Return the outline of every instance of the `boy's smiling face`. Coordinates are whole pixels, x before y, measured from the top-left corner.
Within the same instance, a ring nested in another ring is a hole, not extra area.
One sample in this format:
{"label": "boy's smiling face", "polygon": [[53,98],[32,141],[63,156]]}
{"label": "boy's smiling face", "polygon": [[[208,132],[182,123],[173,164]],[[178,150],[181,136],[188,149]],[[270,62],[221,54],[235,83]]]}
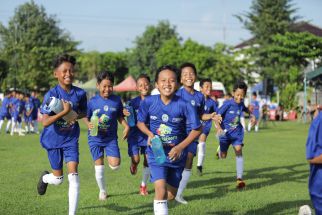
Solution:
{"label": "boy's smiling face", "polygon": [[74,66],[69,62],[64,62],[58,66],[54,71],[54,75],[58,80],[59,84],[60,84],[63,86],[69,86],[72,84],[74,77]]}
{"label": "boy's smiling face", "polygon": [[181,76],[181,83],[186,87],[193,87],[195,80],[196,80],[196,76],[194,71],[193,68],[189,67],[184,67],[183,69],[182,67]]}
{"label": "boy's smiling face", "polygon": [[176,75],[173,71],[169,70],[164,70],[159,73],[159,75],[158,80],[156,84],[157,87],[160,92],[161,95],[168,97],[172,96],[175,93],[177,85],[177,79]]}
{"label": "boy's smiling face", "polygon": [[233,97],[235,102],[239,104],[240,103],[243,101],[245,95],[245,91],[243,89],[237,88],[233,93]]}
{"label": "boy's smiling face", "polygon": [[104,79],[98,84],[97,85],[97,89],[99,90],[100,96],[104,98],[108,98],[113,92],[113,84],[110,80]]}
{"label": "boy's smiling face", "polygon": [[140,92],[140,95],[145,96],[147,96],[149,94],[150,90],[150,82],[145,78],[141,78],[137,80],[137,91]]}

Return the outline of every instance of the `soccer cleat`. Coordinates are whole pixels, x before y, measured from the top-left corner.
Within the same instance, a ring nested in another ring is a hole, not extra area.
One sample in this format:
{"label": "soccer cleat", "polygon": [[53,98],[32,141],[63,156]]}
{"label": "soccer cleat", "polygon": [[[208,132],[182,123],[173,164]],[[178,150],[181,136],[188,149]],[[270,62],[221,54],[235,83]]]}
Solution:
{"label": "soccer cleat", "polygon": [[137,166],[133,164],[131,164],[130,168],[130,172],[133,176],[134,175],[137,173]]}
{"label": "soccer cleat", "polygon": [[183,198],[181,195],[180,196],[176,196],[175,199],[176,201],[182,204],[188,204],[188,202],[184,199]]}
{"label": "soccer cleat", "polygon": [[305,205],[301,206],[299,210],[298,215],[311,215],[312,213],[311,209],[308,205]]}
{"label": "soccer cleat", "polygon": [[202,176],[202,166],[197,166],[197,174],[200,176]]}
{"label": "soccer cleat", "polygon": [[37,186],[37,190],[39,195],[43,195],[45,194],[47,189],[48,183],[44,183],[43,180],[43,176],[47,174],[49,174],[49,172],[47,171],[43,171],[39,179]]}
{"label": "soccer cleat", "polygon": [[242,179],[238,178],[237,180],[237,184],[236,188],[239,189],[243,189],[246,185],[244,181]]}
{"label": "soccer cleat", "polygon": [[140,189],[140,190],[139,194],[143,196],[144,196],[148,195],[147,186],[142,186],[141,184]]}
{"label": "soccer cleat", "polygon": [[103,191],[99,193],[99,200],[101,201],[105,201],[107,198],[107,193],[104,191]]}

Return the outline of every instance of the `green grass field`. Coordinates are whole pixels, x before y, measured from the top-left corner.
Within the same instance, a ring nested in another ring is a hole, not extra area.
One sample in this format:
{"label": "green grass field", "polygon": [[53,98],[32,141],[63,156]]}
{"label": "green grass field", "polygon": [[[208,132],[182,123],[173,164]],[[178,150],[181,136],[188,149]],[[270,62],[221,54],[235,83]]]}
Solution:
{"label": "green grass field", "polygon": [[[215,160],[215,151],[218,143],[212,133],[207,142],[207,151],[204,169],[204,175],[200,177],[196,173],[196,158],[194,162],[193,174],[184,195],[189,204],[181,205],[175,202],[169,202],[169,214],[176,214],[297,214],[299,206],[306,204],[311,205],[307,188],[307,183],[309,171],[309,167],[305,159],[305,144],[309,125],[295,122],[283,122],[270,125],[258,133],[246,134],[244,151],[245,167],[244,177],[248,187],[242,191],[235,190],[235,157],[231,148],[227,160]],[[68,182],[66,173],[62,186],[49,186],[46,195],[40,197],[35,189],[40,173],[50,167],[45,150],[41,148],[38,135],[29,135],[25,137],[11,136],[1,132],[0,137],[0,214],[68,214]],[[122,158],[121,170],[114,172],[106,167],[106,179],[109,197],[105,202],[98,201],[98,190],[94,175],[94,169],[87,143],[87,138],[83,127],[80,141],[80,161],[79,170],[81,187],[78,214],[127,214],[136,215],[153,213],[153,184],[148,184],[150,195],[144,197],[137,194],[141,177],[141,164],[137,175],[132,176],[129,171],[130,160],[127,154],[127,142],[119,142]]]}

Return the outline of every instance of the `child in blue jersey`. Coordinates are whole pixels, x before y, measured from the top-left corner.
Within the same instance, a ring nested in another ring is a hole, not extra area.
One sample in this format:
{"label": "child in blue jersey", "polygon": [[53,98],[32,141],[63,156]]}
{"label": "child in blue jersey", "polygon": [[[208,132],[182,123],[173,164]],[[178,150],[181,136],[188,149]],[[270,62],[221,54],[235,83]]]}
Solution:
{"label": "child in blue jersey", "polygon": [[319,112],[318,114],[312,122],[309,131],[306,146],[306,157],[310,164],[309,188],[309,192],[311,197],[311,200],[315,209],[316,215],[322,215],[322,112]]}
{"label": "child in blue jersey", "polygon": [[[194,90],[194,83],[197,77],[197,70],[194,64],[190,63],[183,63],[180,68],[180,80],[183,86],[183,87],[176,92],[176,95],[180,96],[180,97],[195,109],[199,117],[199,120],[204,120],[215,119],[216,115],[215,113],[209,114],[204,114],[205,99],[203,94],[198,91]],[[188,153],[184,171],[183,172],[181,181],[177,192],[176,201],[177,201],[183,204],[187,204],[187,201],[183,199],[182,194],[187,185],[188,182],[191,175],[191,171],[194,157],[197,151],[198,139],[195,139],[186,149]],[[188,134],[191,130],[191,123],[188,119],[186,122],[186,131]]]}
{"label": "child in blue jersey", "polygon": [[[249,113],[249,110],[245,106],[243,100],[246,94],[247,90],[247,85],[242,81],[238,81],[234,84],[233,91],[233,98],[225,101],[221,107],[219,108],[218,113],[222,118],[222,122],[218,128],[218,133],[221,134],[219,138],[220,144],[220,150],[218,153],[219,158],[226,158],[228,149],[230,144],[234,147],[236,158],[237,184],[237,188],[245,188],[245,183],[242,178],[243,174],[243,170],[244,162],[242,154],[242,149],[244,138],[244,130],[240,122],[240,118],[243,111]],[[254,122],[254,116],[251,117],[251,122]]]}
{"label": "child in blue jersey", "polygon": [[26,93],[25,97],[24,110],[24,115],[25,129],[27,133],[30,133],[31,131],[32,115],[33,110],[34,108],[34,104],[31,98],[29,93]]}
{"label": "child in blue jersey", "polygon": [[104,175],[104,150],[110,168],[113,170],[117,170],[120,166],[120,152],[118,144],[118,138],[117,133],[118,127],[117,120],[124,127],[123,134],[123,140],[128,137],[129,127],[123,116],[123,105],[120,97],[113,94],[114,77],[112,73],[107,71],[102,71],[97,76],[97,87],[99,91],[99,95],[92,97],[89,101],[87,107],[87,118],[84,119],[90,131],[95,126],[90,121],[93,114],[97,114],[99,119],[97,136],[91,136],[89,130],[88,135],[88,142],[91,154],[95,164],[95,175],[99,190],[99,200],[107,200],[107,193]]}
{"label": "child in blue jersey", "polygon": [[0,115],[0,132],[1,134],[1,129],[5,119],[7,119],[6,133],[10,132],[9,131],[9,129],[11,122],[10,106],[10,101],[12,93],[8,90],[5,92],[5,96],[1,104]]}
{"label": "child in blue jersey", "polygon": [[[154,214],[159,215],[168,215],[167,199],[171,200],[175,198],[176,194],[182,175],[186,160],[187,153],[185,149],[201,134],[201,124],[195,109],[181,98],[175,94],[178,85],[177,80],[178,79],[175,67],[169,65],[160,67],[157,71],[155,79],[156,86],[161,94],[159,95],[149,96],[142,101],[138,114],[138,121],[137,125],[140,130],[148,136],[148,143],[147,152],[148,162],[151,173],[151,182],[153,182],[155,187],[154,210]],[[165,153],[167,157],[165,163],[161,164],[156,163],[151,147],[151,139],[157,134],[161,139]],[[191,130],[188,135],[186,133],[186,121],[189,121]]]}
{"label": "child in blue jersey", "polygon": [[[69,200],[69,215],[75,214],[77,208],[79,192],[79,178],[78,174],[79,152],[79,141],[80,129],[77,120],[86,117],[87,100],[85,91],[72,85],[74,74],[74,67],[76,63],[76,59],[74,57],[67,54],[62,54],[56,58],[53,64],[55,77],[58,81],[58,85],[51,89],[45,94],[43,103],[41,107],[41,112],[43,115],[42,123],[44,128],[41,134],[40,141],[42,146],[47,152],[49,161],[52,169],[52,174],[45,170],[41,175],[37,187],[39,195],[45,195],[48,184],[59,185],[63,182],[63,160],[67,165],[68,172],[69,190],[68,194]],[[63,108],[62,112],[56,113],[47,108],[46,108],[52,96],[61,100]],[[76,113],[73,118],[69,118],[67,122],[63,118],[71,111],[77,112]]]}
{"label": "child in blue jersey", "polygon": [[[255,132],[258,132],[259,127],[260,111],[260,104],[258,100],[257,99],[257,94],[258,93],[254,92],[252,94],[252,99],[250,103],[250,109],[252,113],[256,120],[257,121],[253,124],[255,124],[254,128],[255,126]],[[250,132],[252,127],[252,123],[250,122],[249,121],[248,127],[248,131]]]}
{"label": "child in blue jersey", "polygon": [[14,134],[15,130],[18,132],[19,136],[24,136],[24,134],[22,131],[22,118],[24,110],[24,95],[22,92],[18,91],[16,93],[16,98],[17,99],[13,100],[12,107],[12,125],[10,134],[11,134],[12,137]]}
{"label": "child in blue jersey", "polygon": [[198,149],[198,156],[197,171],[200,176],[202,175],[203,165],[203,163],[205,156],[206,145],[205,144],[210,131],[211,130],[212,122],[211,118],[214,117],[217,111],[218,107],[218,103],[209,96],[211,96],[212,84],[212,80],[208,78],[206,79],[202,79],[200,82],[200,90],[204,96],[205,99],[204,114],[209,116],[209,120],[205,120],[203,123],[203,128],[202,133],[199,138]]}
{"label": "child in blue jersey", "polygon": [[39,134],[38,121],[38,113],[40,109],[41,103],[38,97],[38,92],[36,91],[32,91],[31,96],[32,101],[34,106],[32,113],[32,132],[38,134]]}
{"label": "child in blue jersey", "polygon": [[[140,153],[143,154],[144,158],[142,175],[142,179],[140,187],[140,192],[139,190],[140,195],[148,195],[147,186],[147,181],[150,175],[150,170],[148,166],[146,155],[147,140],[147,136],[138,129],[136,125],[135,127],[130,127],[130,132],[127,140],[128,142],[128,154],[131,158],[131,162],[130,171],[132,175],[135,175],[137,171],[137,167],[140,161]],[[137,91],[141,94],[130,101],[129,104],[134,110],[134,118],[137,123],[137,115],[140,105],[141,101],[143,101],[150,93],[150,79],[146,74],[141,74],[137,79]],[[129,111],[125,108],[123,112],[125,116],[130,116]]]}

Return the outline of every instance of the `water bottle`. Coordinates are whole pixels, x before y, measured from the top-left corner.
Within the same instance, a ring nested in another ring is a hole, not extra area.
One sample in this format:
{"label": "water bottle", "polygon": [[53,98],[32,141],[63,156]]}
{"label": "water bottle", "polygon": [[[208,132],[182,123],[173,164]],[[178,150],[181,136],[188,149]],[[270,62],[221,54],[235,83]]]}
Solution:
{"label": "water bottle", "polygon": [[216,136],[218,140],[222,137],[224,137],[226,135],[227,129],[223,129],[225,130],[221,130],[221,132],[217,133]]}
{"label": "water bottle", "polygon": [[127,102],[126,104],[126,108],[129,112],[130,114],[127,118],[128,125],[131,127],[134,127],[136,125],[135,122],[134,108],[130,105],[130,102]]}
{"label": "water bottle", "polygon": [[151,140],[152,145],[152,149],[155,161],[160,165],[164,163],[166,160],[165,152],[164,151],[162,142],[159,136],[157,135],[155,135]]}
{"label": "water bottle", "polygon": [[93,127],[94,128],[90,129],[90,136],[97,136],[98,132],[98,127],[99,119],[97,114],[99,113],[96,111],[94,111],[92,116],[90,120],[93,125]]}
{"label": "water bottle", "polygon": [[[44,109],[48,112],[53,112],[57,114],[63,111],[63,104],[61,100],[57,98],[53,97],[50,97],[48,101],[46,103]],[[74,120],[76,119],[78,115],[75,111],[71,109],[66,115],[62,117],[65,121],[69,121]]]}

